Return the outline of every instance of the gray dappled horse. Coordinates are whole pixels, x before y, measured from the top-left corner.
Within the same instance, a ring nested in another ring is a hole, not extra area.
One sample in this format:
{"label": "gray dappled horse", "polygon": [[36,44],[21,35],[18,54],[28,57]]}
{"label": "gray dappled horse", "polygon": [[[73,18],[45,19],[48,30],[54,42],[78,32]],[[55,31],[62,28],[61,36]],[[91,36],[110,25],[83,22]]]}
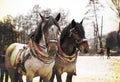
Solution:
{"label": "gray dappled horse", "polygon": [[[23,82],[21,78],[22,78],[22,75],[26,75],[26,82],[32,82],[33,78],[37,76],[38,76],[42,77],[44,82],[49,82],[50,78],[52,74],[53,67],[55,63],[55,61],[56,53],[58,49],[58,36],[60,29],[60,28],[57,22],[60,18],[60,13],[59,13],[56,18],[52,17],[53,16],[46,17],[40,16],[42,20],[38,26],[35,30],[29,37],[31,38],[28,44],[14,43],[9,46],[6,51],[5,58],[5,65],[9,73],[11,80],[11,82]],[[42,41],[42,45],[41,43]]]}

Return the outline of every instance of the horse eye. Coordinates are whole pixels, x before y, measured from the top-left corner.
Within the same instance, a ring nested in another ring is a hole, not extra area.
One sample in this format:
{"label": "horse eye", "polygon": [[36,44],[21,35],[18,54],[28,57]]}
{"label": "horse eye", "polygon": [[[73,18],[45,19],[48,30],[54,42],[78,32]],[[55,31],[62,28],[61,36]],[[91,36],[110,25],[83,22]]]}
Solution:
{"label": "horse eye", "polygon": [[73,32],[76,34],[78,34],[78,32],[76,31]]}
{"label": "horse eye", "polygon": [[54,30],[52,27],[51,31],[53,32]]}

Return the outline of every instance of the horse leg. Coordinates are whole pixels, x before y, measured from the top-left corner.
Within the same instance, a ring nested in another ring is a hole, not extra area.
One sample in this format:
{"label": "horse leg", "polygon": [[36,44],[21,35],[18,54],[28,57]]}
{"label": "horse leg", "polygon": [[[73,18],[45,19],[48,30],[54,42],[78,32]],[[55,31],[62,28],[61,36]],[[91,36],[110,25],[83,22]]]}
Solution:
{"label": "horse leg", "polygon": [[20,73],[19,75],[18,70],[15,70],[15,74],[14,72],[15,77],[15,81],[18,82],[19,82],[20,76],[19,77]]}
{"label": "horse leg", "polygon": [[50,79],[50,82],[54,82],[55,75],[55,71],[54,70]]}
{"label": "horse leg", "polygon": [[111,58],[110,57],[110,48],[107,48],[107,59]]}
{"label": "horse leg", "polygon": [[40,76],[39,82],[43,82],[43,78],[41,77]]}
{"label": "horse leg", "polygon": [[22,76],[23,75],[19,73],[17,74],[18,78],[18,82],[23,82]]}
{"label": "horse leg", "polygon": [[72,82],[72,78],[73,74],[71,73],[67,73],[67,77],[66,82]]}
{"label": "horse leg", "polygon": [[4,69],[3,71],[1,67],[0,71],[1,75],[0,76],[0,82],[3,82],[4,74]]}
{"label": "horse leg", "polygon": [[31,78],[33,77],[27,76],[26,78],[26,82],[32,82],[33,79]]}
{"label": "horse leg", "polygon": [[27,72],[26,75],[26,82],[32,82],[32,81],[34,77],[34,71],[33,73],[30,69],[29,71],[25,71]]}
{"label": "horse leg", "polygon": [[56,74],[52,74],[52,78],[51,76],[50,81],[41,77],[40,76],[39,82],[53,82],[54,80],[54,75]]}
{"label": "horse leg", "polygon": [[22,76],[23,75],[18,72],[19,68],[19,66],[18,64],[16,71],[16,75],[17,79],[15,80],[18,82],[23,82]]}
{"label": "horse leg", "polygon": [[11,80],[11,82],[18,82],[18,76],[16,71],[18,70],[15,70],[11,68],[12,69],[8,69],[8,72],[10,76]]}
{"label": "horse leg", "polygon": [[58,82],[62,82],[61,75],[62,74],[60,74],[56,71],[55,70],[57,81]]}
{"label": "horse leg", "polygon": [[5,68],[5,82],[8,82],[8,72]]}
{"label": "horse leg", "polygon": [[[39,82],[46,82],[46,80],[41,77],[40,76]],[[54,75],[53,73],[50,79],[50,82],[53,82],[54,78],[55,73]]]}
{"label": "horse leg", "polygon": [[43,78],[43,82],[49,82],[51,81],[45,78]]}
{"label": "horse leg", "polygon": [[1,72],[2,72],[0,67],[0,82],[2,81],[1,76]]}

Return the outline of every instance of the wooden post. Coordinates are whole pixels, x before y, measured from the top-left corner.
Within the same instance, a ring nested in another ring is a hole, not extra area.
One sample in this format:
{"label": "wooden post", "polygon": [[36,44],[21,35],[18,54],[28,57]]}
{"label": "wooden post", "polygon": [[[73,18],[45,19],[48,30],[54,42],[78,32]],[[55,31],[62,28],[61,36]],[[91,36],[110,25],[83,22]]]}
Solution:
{"label": "wooden post", "polygon": [[97,18],[96,9],[95,0],[93,0],[93,4],[95,17],[95,23],[96,35],[96,42],[98,42],[94,44],[96,44],[96,50],[97,52],[98,46],[99,35],[99,31]]}
{"label": "wooden post", "polygon": [[103,48],[102,39],[102,34],[103,28],[103,17],[102,15],[101,24],[101,37],[100,35],[101,38],[99,39],[100,41],[100,48]]}

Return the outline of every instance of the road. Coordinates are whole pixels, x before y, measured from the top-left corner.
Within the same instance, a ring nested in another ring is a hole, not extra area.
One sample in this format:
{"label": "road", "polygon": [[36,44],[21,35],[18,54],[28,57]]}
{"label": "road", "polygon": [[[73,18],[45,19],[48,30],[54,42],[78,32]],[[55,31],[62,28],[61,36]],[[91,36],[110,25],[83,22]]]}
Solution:
{"label": "road", "polygon": [[120,57],[112,57],[109,59],[105,58],[107,57],[102,58],[104,57],[94,56],[90,56],[92,57],[88,56],[88,57],[86,56],[81,57],[81,55],[78,59],[77,66],[77,70],[78,76],[74,77],[73,82],[120,82]]}
{"label": "road", "polygon": [[[77,60],[77,65],[76,63],[77,69],[77,76],[73,76],[73,82],[120,82],[120,58],[119,56],[115,57],[113,56],[109,59],[108,60],[106,56],[102,57],[98,56],[79,56]],[[63,82],[65,82],[65,78],[66,74],[65,72],[62,76]],[[38,82],[38,77],[34,79],[34,82]],[[56,82],[56,80],[54,81]]]}
{"label": "road", "polygon": [[[79,56],[77,60],[77,65],[76,63],[77,70],[76,68],[77,74],[76,76],[73,76],[73,82],[120,82],[120,58],[119,56],[115,57],[113,55],[110,59],[106,59],[108,58],[104,56],[105,57],[95,56]],[[65,72],[62,76],[63,82],[65,82],[65,78],[66,74]],[[40,77],[36,77],[35,79],[34,77],[34,82],[38,82],[39,78]],[[56,80],[54,81],[56,82]]]}

